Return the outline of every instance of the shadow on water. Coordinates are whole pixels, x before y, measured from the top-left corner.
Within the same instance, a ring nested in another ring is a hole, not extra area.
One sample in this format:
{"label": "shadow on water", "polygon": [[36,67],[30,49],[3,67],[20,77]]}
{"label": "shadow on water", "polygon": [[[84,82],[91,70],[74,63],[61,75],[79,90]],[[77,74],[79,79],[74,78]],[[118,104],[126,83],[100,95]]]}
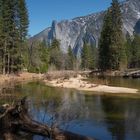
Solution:
{"label": "shadow on water", "polygon": [[[127,97],[125,98],[109,96],[101,95],[103,96],[95,95],[90,96],[78,91],[65,89],[53,88],[45,86],[42,82],[33,82],[31,83],[18,85],[10,91],[6,92],[13,92],[16,97],[20,98],[24,96],[28,96],[29,100],[29,106],[32,117],[37,120],[41,122],[46,123],[50,125],[55,125],[59,126],[64,129],[84,135],[96,138],[100,140],[140,140],[140,98],[131,98]],[[27,135],[24,139],[27,140],[42,140],[42,137],[38,136]],[[20,137],[19,140],[23,140]]]}

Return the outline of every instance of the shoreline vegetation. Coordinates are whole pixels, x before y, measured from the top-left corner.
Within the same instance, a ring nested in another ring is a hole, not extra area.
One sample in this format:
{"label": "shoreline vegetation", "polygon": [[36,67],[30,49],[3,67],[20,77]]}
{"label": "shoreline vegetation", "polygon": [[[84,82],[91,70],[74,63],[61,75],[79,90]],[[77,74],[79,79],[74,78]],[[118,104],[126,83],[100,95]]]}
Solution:
{"label": "shoreline vegetation", "polygon": [[2,75],[0,75],[0,91],[1,89],[1,88],[9,86],[7,85],[16,84],[17,82],[17,84],[25,82],[29,82],[35,80],[41,80],[43,78],[43,74],[38,74],[34,73],[22,72],[24,73],[16,74]]}
{"label": "shoreline vegetation", "polygon": [[130,88],[120,87],[109,86],[104,83],[94,83],[90,82],[86,76],[89,72],[87,71],[83,72],[65,71],[52,71],[54,72],[49,72],[45,74],[40,74],[24,72],[17,75],[0,75],[0,85],[2,88],[4,84],[5,85],[7,86],[7,83],[19,83],[28,82],[36,80],[41,80],[48,86],[62,88],[74,89],[82,91],[89,91],[94,93],[95,92],[99,93],[97,94],[106,93],[111,93],[115,94],[120,93],[128,93],[137,94],[139,90],[137,89]]}

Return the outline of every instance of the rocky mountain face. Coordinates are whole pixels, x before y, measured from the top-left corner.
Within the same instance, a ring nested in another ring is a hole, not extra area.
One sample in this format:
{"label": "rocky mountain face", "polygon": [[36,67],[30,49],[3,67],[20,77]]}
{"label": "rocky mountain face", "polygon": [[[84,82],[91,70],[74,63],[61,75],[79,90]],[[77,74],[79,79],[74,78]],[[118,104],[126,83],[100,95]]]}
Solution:
{"label": "rocky mountain face", "polygon": [[[49,43],[51,43],[54,38],[58,39],[59,40],[61,45],[61,49],[65,52],[67,52],[69,46],[71,46],[72,47],[75,54],[80,54],[81,49],[83,45],[83,39],[86,39],[89,43],[98,45],[98,42],[103,23],[103,19],[106,11],[101,11],[103,12],[96,13],[89,15],[81,17],[78,17],[71,20],[64,20],[58,23],[55,21],[52,22],[52,26],[48,28],[36,35],[31,38],[31,40],[40,40],[40,41],[44,40]],[[124,33],[128,32],[132,36],[134,31],[138,33],[140,33],[140,0],[127,0],[122,2],[121,1],[121,6],[123,18],[123,29]]]}

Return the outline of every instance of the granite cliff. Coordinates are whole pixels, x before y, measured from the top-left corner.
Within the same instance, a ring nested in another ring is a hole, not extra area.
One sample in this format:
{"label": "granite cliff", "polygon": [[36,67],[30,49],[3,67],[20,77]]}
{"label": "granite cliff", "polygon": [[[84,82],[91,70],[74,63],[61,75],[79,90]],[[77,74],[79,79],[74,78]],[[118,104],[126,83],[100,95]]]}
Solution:
{"label": "granite cliff", "polygon": [[[51,27],[47,28],[38,34],[32,37],[31,40],[44,40],[47,42],[51,43],[54,38],[60,40],[61,48],[64,52],[67,52],[69,46],[71,46],[72,47],[75,54],[79,54],[81,49],[83,45],[83,38],[87,40],[89,43],[98,45],[98,42],[103,23],[103,19],[106,11],[101,11],[103,12],[95,13],[86,16],[80,17],[79,17],[69,20],[64,20],[60,22],[53,21]],[[132,36],[134,31],[140,33],[140,0],[127,0],[125,1],[121,2],[121,7],[123,18],[123,32],[126,33],[128,32]]]}

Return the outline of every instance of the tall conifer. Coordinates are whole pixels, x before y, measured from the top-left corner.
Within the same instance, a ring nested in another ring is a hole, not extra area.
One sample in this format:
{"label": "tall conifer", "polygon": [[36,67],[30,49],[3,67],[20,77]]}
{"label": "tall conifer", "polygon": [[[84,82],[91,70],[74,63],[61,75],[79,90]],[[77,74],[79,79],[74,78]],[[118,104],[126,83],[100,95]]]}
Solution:
{"label": "tall conifer", "polygon": [[18,0],[18,4],[19,16],[19,25],[20,39],[23,41],[26,39],[28,31],[29,20],[28,19],[28,13],[26,4],[25,0]]}
{"label": "tall conifer", "polygon": [[110,9],[109,8],[104,18],[104,21],[102,30],[100,39],[99,44],[99,68],[104,71],[111,68],[110,61],[110,51],[111,37],[110,39],[111,35],[110,35],[112,31],[111,25],[112,27],[112,21],[110,13]]}
{"label": "tall conifer", "polygon": [[[28,24],[28,18],[27,11],[26,7],[25,2],[24,0],[21,2],[21,0],[0,0],[0,47],[1,51],[0,55],[1,59],[0,66],[2,70],[0,71],[4,74],[14,72],[21,70],[21,59],[20,50],[21,44],[19,44],[23,41],[23,37],[25,39],[27,34]],[[27,13],[25,14],[20,14],[22,13]],[[22,26],[22,31],[21,29]],[[22,33],[22,38],[21,36]],[[25,10],[26,12],[24,12]],[[25,8],[22,8],[23,7]]]}
{"label": "tall conifer", "polygon": [[71,46],[69,46],[68,51],[68,69],[73,70],[74,68],[75,63],[76,59],[76,58],[72,50]]}
{"label": "tall conifer", "polygon": [[103,70],[103,71],[108,70],[116,70],[121,69],[126,67],[127,63],[126,52],[124,44],[124,38],[122,30],[122,17],[121,12],[120,5],[118,1],[119,0],[112,0],[112,2],[111,6],[108,10],[104,19],[104,23],[103,28],[101,34],[101,36],[99,46],[99,68]]}

